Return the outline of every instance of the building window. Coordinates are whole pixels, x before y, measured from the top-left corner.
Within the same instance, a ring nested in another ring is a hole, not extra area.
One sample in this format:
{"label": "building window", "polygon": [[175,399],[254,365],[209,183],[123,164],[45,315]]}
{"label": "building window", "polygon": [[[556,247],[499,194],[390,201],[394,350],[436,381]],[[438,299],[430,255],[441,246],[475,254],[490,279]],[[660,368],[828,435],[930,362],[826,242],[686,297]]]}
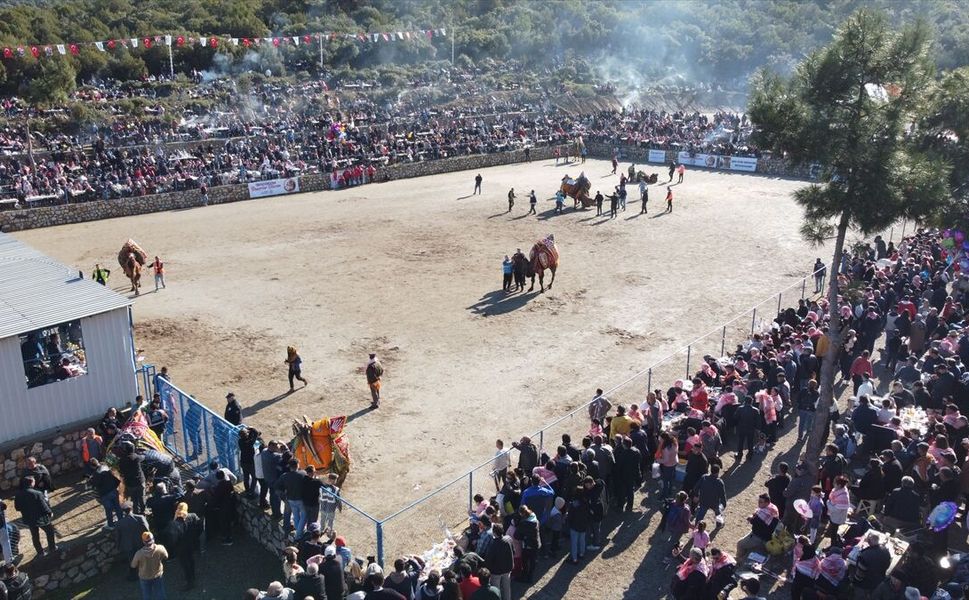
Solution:
{"label": "building window", "polygon": [[19,335],[27,387],[31,388],[87,374],[87,365],[80,322],[77,320]]}

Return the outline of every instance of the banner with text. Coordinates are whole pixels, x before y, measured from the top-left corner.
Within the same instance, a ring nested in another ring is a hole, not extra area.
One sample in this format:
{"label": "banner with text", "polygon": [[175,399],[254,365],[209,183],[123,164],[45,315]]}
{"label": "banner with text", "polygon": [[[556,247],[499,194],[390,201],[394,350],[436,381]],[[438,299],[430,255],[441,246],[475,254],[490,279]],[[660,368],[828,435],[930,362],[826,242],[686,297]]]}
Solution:
{"label": "banner with text", "polygon": [[757,159],[752,157],[739,157],[723,156],[721,159],[721,168],[735,171],[754,172],[756,171]]}
{"label": "banner with text", "polygon": [[650,149],[648,153],[648,161],[656,163],[666,163],[666,151],[662,150]]}
{"label": "banner with text", "polygon": [[250,198],[256,198],[294,193],[299,192],[299,179],[295,178],[279,179],[253,182],[248,184]]}

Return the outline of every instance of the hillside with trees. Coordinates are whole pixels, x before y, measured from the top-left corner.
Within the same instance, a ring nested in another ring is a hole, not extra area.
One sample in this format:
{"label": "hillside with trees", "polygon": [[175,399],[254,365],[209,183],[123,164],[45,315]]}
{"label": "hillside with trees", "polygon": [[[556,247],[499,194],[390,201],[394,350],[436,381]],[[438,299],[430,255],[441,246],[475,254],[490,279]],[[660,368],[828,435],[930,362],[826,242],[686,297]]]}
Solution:
{"label": "hillside with trees", "polygon": [[[452,45],[457,65],[470,69],[485,60],[516,60],[532,71],[555,70],[569,63],[576,84],[610,80],[621,86],[636,87],[646,82],[694,83],[745,90],[750,74],[763,65],[784,74],[808,53],[829,42],[839,25],[861,5],[883,9],[894,26],[923,19],[933,32],[932,59],[943,70],[969,64],[969,13],[956,0],[913,0],[909,2],[838,0],[828,2],[729,0],[713,2],[551,0],[543,3],[506,0],[110,0],[51,0],[0,3],[0,49],[160,35],[251,37],[290,36],[320,32],[355,33],[447,28],[448,35],[397,43],[363,42],[341,36],[323,43],[323,67],[328,76],[347,77],[362,69],[411,73],[431,62],[451,59]],[[37,101],[63,99],[76,83],[98,78],[132,79],[168,73],[168,49],[159,45],[101,52],[86,44],[76,56],[34,58],[29,52],[0,60],[0,93],[26,95]],[[175,49],[176,70],[208,69],[270,71],[275,75],[319,71],[320,49],[314,42],[285,49],[193,46]]]}

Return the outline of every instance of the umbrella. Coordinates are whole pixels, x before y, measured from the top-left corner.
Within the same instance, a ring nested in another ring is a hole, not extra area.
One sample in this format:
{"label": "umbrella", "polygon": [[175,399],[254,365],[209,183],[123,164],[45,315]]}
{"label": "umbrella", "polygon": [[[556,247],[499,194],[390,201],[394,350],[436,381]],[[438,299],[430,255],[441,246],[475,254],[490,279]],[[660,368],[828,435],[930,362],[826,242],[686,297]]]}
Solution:
{"label": "umbrella", "polygon": [[796,512],[800,515],[806,519],[810,519],[814,517],[813,510],[809,507],[807,500],[799,499],[794,502],[793,506]]}
{"label": "umbrella", "polygon": [[941,503],[932,510],[926,520],[926,524],[935,532],[940,532],[948,527],[955,520],[958,510],[958,506],[953,502],[946,501]]}

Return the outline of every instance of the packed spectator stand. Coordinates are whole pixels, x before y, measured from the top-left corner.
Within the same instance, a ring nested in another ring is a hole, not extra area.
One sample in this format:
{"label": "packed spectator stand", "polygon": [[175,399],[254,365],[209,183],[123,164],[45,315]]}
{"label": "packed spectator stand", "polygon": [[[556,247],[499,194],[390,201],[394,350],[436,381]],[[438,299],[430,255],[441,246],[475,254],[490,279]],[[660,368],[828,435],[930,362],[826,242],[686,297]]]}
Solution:
{"label": "packed spectator stand", "polygon": [[[82,87],[74,99],[117,115],[110,124],[71,134],[33,131],[28,145],[25,127],[9,126],[0,132],[0,210],[145,195],[317,173],[332,174],[345,181],[360,180],[344,172],[351,168],[374,169],[396,164],[516,150],[539,145],[572,143],[581,136],[585,141],[663,149],[724,154],[755,154],[747,142],[752,127],[744,115],[657,112],[645,110],[603,112],[570,116],[547,103],[481,97],[484,92],[474,80],[464,81],[460,102],[440,107],[419,89],[390,104],[380,104],[364,92],[330,92],[320,80],[304,83],[266,82],[240,97],[231,79],[192,84],[184,94],[189,104],[175,116],[154,100],[154,88],[147,86],[123,92],[115,88]],[[41,111],[15,98],[3,102],[9,125],[27,118],[52,117],[67,110],[57,108]],[[123,103],[134,97],[148,103],[143,118],[124,118]],[[192,108],[192,100],[220,98],[214,106]]]}

